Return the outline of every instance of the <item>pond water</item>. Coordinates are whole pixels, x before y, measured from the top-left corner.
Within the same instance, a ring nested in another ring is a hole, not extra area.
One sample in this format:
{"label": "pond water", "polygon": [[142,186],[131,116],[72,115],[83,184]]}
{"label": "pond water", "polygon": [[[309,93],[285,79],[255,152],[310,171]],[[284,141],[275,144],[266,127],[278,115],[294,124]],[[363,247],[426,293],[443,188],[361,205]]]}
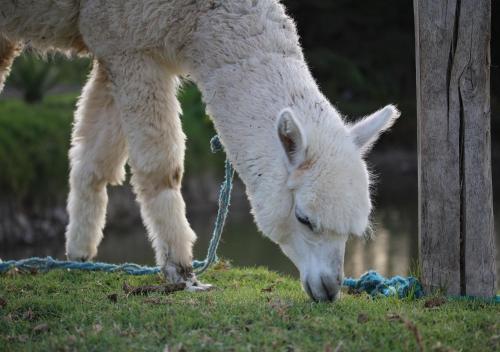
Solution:
{"label": "pond water", "polygon": [[[374,221],[376,227],[375,236],[372,240],[350,239],[347,245],[345,271],[346,275],[358,276],[368,269],[373,268],[386,275],[406,274],[413,260],[417,258],[416,213],[416,208],[387,208],[381,207],[375,212]],[[234,265],[251,266],[263,265],[280,272],[298,276],[297,270],[276,245],[259,233],[250,213],[239,208],[235,211],[231,211],[226,225],[218,252],[219,256],[230,260]],[[114,228],[106,229],[104,239],[100,246],[96,260],[116,263],[125,262],[154,265],[154,255],[144,228],[140,223],[126,228]],[[60,259],[64,258],[64,242],[62,238],[33,246],[16,246],[0,250],[0,255],[4,260],[49,255]],[[194,251],[196,259],[204,259],[215,216],[215,209],[211,212],[199,211],[189,213],[190,222],[198,235],[198,239]]]}
{"label": "pond water", "polygon": [[[352,238],[348,241],[345,258],[345,275],[356,277],[370,269],[374,269],[385,275],[408,275],[418,256],[418,222],[416,169],[413,162],[405,163],[403,159],[396,168],[376,168],[378,173],[377,190],[374,196],[375,210],[373,215],[374,233],[373,239],[367,240]],[[298,271],[276,245],[259,233],[249,211],[249,206],[242,192],[234,200],[235,205],[231,209],[218,252],[220,256],[239,266],[266,266],[270,269],[298,277]],[[154,265],[154,255],[146,236],[144,227],[138,223],[124,228],[109,228],[105,230],[105,237],[99,248],[99,253],[96,260],[116,263],[125,262]],[[212,204],[204,209],[200,207],[187,213],[188,217],[198,237],[194,252],[197,259],[204,259],[214,220],[216,211]],[[57,258],[64,258],[64,243],[62,239],[34,246],[20,246],[0,249],[0,258],[10,259],[50,255]],[[500,226],[500,203],[495,206],[495,232],[497,251],[497,268],[500,269],[500,235],[498,230]]]}

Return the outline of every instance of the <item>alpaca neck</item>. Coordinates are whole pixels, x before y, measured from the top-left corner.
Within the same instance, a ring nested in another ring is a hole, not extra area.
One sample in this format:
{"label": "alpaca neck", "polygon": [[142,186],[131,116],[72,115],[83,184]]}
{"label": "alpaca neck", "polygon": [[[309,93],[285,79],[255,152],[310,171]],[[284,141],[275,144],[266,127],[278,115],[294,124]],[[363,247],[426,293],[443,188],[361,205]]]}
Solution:
{"label": "alpaca neck", "polygon": [[276,119],[282,108],[291,107],[297,112],[298,119],[307,119],[314,115],[310,106],[318,106],[322,109],[333,109],[320,92],[305,62],[294,23],[285,13],[283,6],[276,0],[263,0],[258,2],[219,2],[224,5],[207,8],[196,20],[196,31],[192,33],[182,54],[186,69],[201,89],[205,102],[231,162],[246,185],[251,200],[257,191],[269,194],[268,186],[281,181],[285,182],[288,175],[283,151],[276,130]]}
{"label": "alpaca neck", "polygon": [[[296,58],[284,58],[279,55],[271,54],[251,58],[237,63],[222,65],[216,70],[203,69],[193,75],[204,96],[208,112],[212,117],[217,131],[225,147],[228,156],[246,185],[250,195],[260,191],[269,192],[265,187],[269,178],[286,182],[287,173],[284,156],[276,131],[276,119],[280,111],[286,107],[292,107],[300,112],[312,103],[325,104],[326,100],[320,93],[304,61]],[[298,118],[308,118],[300,114]]]}

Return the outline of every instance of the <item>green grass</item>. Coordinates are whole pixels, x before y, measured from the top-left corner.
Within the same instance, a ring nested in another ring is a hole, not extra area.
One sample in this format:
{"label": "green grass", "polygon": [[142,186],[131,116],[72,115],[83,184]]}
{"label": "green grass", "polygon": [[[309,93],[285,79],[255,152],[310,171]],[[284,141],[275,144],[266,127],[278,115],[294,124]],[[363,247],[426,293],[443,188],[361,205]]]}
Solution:
{"label": "green grass", "polygon": [[[95,351],[161,350],[168,345],[170,350],[199,351],[203,350],[300,351],[335,351],[361,351],[366,350],[407,351],[418,350],[417,335],[425,350],[485,351],[498,349],[500,345],[500,306],[476,302],[448,302],[432,309],[424,307],[425,300],[372,299],[366,296],[344,295],[341,300],[333,304],[311,302],[306,298],[297,280],[258,268],[230,268],[222,265],[203,276],[203,280],[214,284],[217,288],[211,292],[196,293],[180,292],[170,295],[126,296],[122,290],[124,281],[133,285],[156,284],[162,280],[159,276],[134,277],[121,274],[74,272],[56,270],[45,274],[17,274],[0,276],[0,296],[6,303],[0,310],[0,351],[39,350],[57,351],[62,350]],[[118,294],[116,304],[107,295]]]}

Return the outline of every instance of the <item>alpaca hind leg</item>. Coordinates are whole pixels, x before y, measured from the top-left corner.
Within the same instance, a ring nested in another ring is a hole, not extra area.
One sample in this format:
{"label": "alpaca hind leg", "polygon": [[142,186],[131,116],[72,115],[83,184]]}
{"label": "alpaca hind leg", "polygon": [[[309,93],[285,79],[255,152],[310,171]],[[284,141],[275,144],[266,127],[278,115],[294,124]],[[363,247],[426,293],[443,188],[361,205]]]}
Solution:
{"label": "alpaca hind leg", "polygon": [[0,34],[0,94],[4,87],[5,82],[9,73],[10,73],[10,69],[15,58],[19,55],[22,50],[22,45],[10,41],[5,38]]}
{"label": "alpaca hind leg", "polygon": [[67,206],[70,220],[66,233],[66,255],[71,260],[90,260],[97,254],[97,247],[103,236],[102,232],[105,222],[105,215],[107,203],[106,184],[120,184],[124,178],[124,165],[126,161],[126,143],[122,132],[121,121],[108,85],[110,84],[106,74],[96,62],[89,79],[80,98],[75,116],[75,123],[72,138],[72,146],[70,152],[71,169],[70,174],[70,190]]}
{"label": "alpaca hind leg", "polygon": [[157,264],[161,266],[167,280],[173,283],[185,282],[189,289],[198,289],[203,287],[197,280],[192,270],[192,247],[196,237],[187,220],[185,212],[185,205],[181,192],[181,185],[185,148],[185,138],[179,117],[180,105],[176,97],[178,79],[167,71],[163,65],[146,56],[122,59],[113,65],[114,70],[111,74],[114,80],[115,95],[120,111],[129,148],[129,161],[132,171],[132,181],[141,209],[141,213],[156,255]]}

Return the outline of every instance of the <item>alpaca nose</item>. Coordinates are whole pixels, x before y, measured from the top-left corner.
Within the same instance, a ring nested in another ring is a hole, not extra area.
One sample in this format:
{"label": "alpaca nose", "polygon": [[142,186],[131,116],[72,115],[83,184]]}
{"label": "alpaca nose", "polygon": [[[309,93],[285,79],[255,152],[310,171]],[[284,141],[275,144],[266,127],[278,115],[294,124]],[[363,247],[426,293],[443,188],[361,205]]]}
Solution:
{"label": "alpaca nose", "polygon": [[308,276],[302,283],[304,289],[311,299],[317,302],[322,301],[334,301],[340,297],[340,292],[342,279],[339,275],[335,276],[324,274],[323,275],[313,276]]}

